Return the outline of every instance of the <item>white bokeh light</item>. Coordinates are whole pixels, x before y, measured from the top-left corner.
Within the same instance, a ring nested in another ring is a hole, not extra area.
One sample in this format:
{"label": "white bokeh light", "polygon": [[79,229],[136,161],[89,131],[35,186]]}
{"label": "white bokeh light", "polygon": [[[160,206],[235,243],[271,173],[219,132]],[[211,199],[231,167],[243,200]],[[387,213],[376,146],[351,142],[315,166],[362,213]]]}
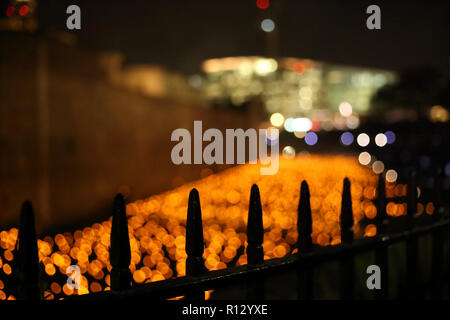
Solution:
{"label": "white bokeh light", "polygon": [[292,127],[295,132],[306,132],[312,129],[312,123],[310,119],[306,118],[295,118],[292,123]]}
{"label": "white bokeh light", "polygon": [[359,117],[354,115],[350,115],[346,120],[346,124],[349,129],[354,129],[358,128],[358,127],[360,123]]}
{"label": "white bokeh light", "polygon": [[381,133],[380,133],[376,135],[375,139],[375,143],[378,147],[382,147],[386,145],[387,143],[387,138],[385,134]]}
{"label": "white bokeh light", "polygon": [[271,124],[276,127],[281,127],[283,125],[284,121],[284,116],[280,113],[275,113],[271,115],[270,120]]}
{"label": "white bokeh light", "polygon": [[261,23],[261,29],[266,32],[272,32],[275,28],[275,24],[273,20],[271,19],[264,19]]}
{"label": "white bokeh light", "polygon": [[358,145],[363,147],[367,146],[370,142],[370,138],[366,133],[362,133],[357,136],[357,141]]}
{"label": "white bokeh light", "polygon": [[390,183],[394,183],[397,179],[398,175],[396,171],[392,169],[391,169],[386,172],[386,180]]}
{"label": "white bokeh light", "polygon": [[296,152],[294,148],[290,146],[287,146],[283,148],[282,153],[284,157],[289,158],[294,158],[296,154]]}
{"label": "white bokeh light", "polygon": [[375,174],[381,174],[384,170],[384,164],[383,162],[378,160],[379,161],[375,161],[372,165],[372,169]]}
{"label": "white bokeh light", "polygon": [[361,165],[368,165],[370,163],[371,159],[371,155],[367,152],[363,152],[359,154],[358,160]]}
{"label": "white bokeh light", "polygon": [[347,102],[341,102],[339,106],[339,111],[342,116],[347,117],[351,116],[352,114],[352,106]]}

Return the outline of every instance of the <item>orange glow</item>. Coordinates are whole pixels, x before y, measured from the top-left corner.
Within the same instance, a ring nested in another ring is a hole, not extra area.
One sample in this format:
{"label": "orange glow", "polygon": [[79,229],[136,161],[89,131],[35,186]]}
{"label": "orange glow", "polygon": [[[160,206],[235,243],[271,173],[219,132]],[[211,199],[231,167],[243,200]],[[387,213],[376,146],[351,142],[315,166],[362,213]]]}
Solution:
{"label": "orange glow", "polygon": [[[235,260],[237,265],[247,264],[247,257],[245,253],[248,206],[251,185],[255,183],[259,185],[263,210],[263,224],[265,231],[263,243],[265,259],[279,258],[295,252],[294,247],[297,241],[297,210],[300,182],[305,179],[310,187],[313,230],[312,237],[314,243],[322,246],[335,245],[341,243],[339,220],[343,178],[349,177],[351,185],[355,237],[371,237],[376,235],[376,226],[370,223],[363,231],[359,223],[363,218],[374,219],[378,211],[372,200],[376,199],[378,178],[371,169],[360,165],[356,157],[307,155],[289,159],[281,157],[278,174],[271,176],[261,176],[258,165],[244,165],[232,168],[217,174],[208,173],[200,180],[189,183],[164,193],[131,203],[126,205],[131,251],[131,270],[133,283],[147,283],[185,275],[186,255],[185,249],[186,215],[189,191],[194,187],[198,189],[201,201],[205,244],[204,257],[206,269],[213,270],[225,268]],[[110,276],[111,266],[109,258],[111,219],[71,233],[67,232],[58,234],[53,237],[47,236],[38,240],[39,261],[45,272],[46,280],[50,285],[45,294],[47,299],[59,299],[69,295],[110,290]],[[0,259],[0,267],[7,276],[12,273],[11,266],[6,261],[14,261],[18,228],[0,232],[0,245],[4,260]],[[81,273],[81,288],[75,291],[67,287],[65,269],[72,264],[79,265]],[[393,183],[386,183],[386,198],[406,195],[407,186]],[[390,216],[400,216],[406,214],[406,204],[397,204],[390,200],[385,208]],[[422,204],[418,203],[418,212],[434,213],[434,203]],[[8,282],[1,281],[0,289],[8,293]]]}
{"label": "orange glow", "polygon": [[293,67],[293,71],[298,74],[299,74],[303,73],[306,69],[305,65],[301,62],[299,62],[301,61],[294,63]]}
{"label": "orange glow", "polygon": [[58,283],[54,282],[50,285],[50,287],[51,291],[56,294],[59,294],[61,291],[61,287]]}
{"label": "orange glow", "polygon": [[6,262],[3,266],[3,271],[6,275],[10,275],[12,272],[11,266],[8,264]]}

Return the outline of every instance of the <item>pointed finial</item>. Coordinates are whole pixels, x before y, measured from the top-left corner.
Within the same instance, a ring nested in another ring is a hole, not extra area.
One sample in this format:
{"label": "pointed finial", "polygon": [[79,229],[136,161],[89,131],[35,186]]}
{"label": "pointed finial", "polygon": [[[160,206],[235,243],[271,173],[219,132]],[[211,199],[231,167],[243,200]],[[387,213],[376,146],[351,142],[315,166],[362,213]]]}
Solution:
{"label": "pointed finial", "polygon": [[434,209],[435,207],[433,214],[435,220],[439,220],[441,217],[440,207],[441,207],[442,186],[442,168],[438,167],[435,172],[434,176],[433,191],[433,197]]}
{"label": "pointed finial", "polygon": [[341,208],[340,222],[341,228],[341,239],[342,243],[351,243],[353,240],[353,223],[354,225],[352,209],[351,189],[350,180],[347,178],[344,179],[343,188]]}
{"label": "pointed finial", "polygon": [[298,207],[298,219],[297,223],[298,235],[298,251],[302,253],[306,253],[311,251],[312,247],[312,240],[311,236],[312,230],[312,219],[310,203],[310,194],[308,185],[306,181],[302,181],[301,185],[300,196]]}
{"label": "pointed finial", "polygon": [[411,218],[412,218],[416,215],[417,211],[417,198],[418,193],[417,188],[417,174],[415,170],[413,168],[410,173],[408,181],[407,190],[407,215]]}
{"label": "pointed finial", "polygon": [[197,189],[193,188],[189,195],[186,230],[186,252],[188,256],[186,263],[186,275],[198,275],[204,272],[204,262],[202,257],[204,250],[204,243],[202,221],[200,201]]}
{"label": "pointed finial", "polygon": [[114,199],[114,203],[110,241],[110,260],[112,268],[111,273],[111,290],[116,291],[124,290],[130,288],[131,275],[129,267],[131,260],[131,256],[130,243],[128,231],[128,223],[126,213],[125,201],[123,195],[119,193]]}
{"label": "pointed finial", "polygon": [[385,232],[385,225],[387,217],[386,208],[385,182],[385,178],[383,174],[379,174],[378,178],[377,199],[377,214],[376,219],[377,233],[379,234]]}
{"label": "pointed finial", "polygon": [[248,219],[247,226],[247,259],[249,265],[253,265],[263,263],[264,258],[263,247],[262,247],[264,232],[263,228],[262,211],[259,188],[256,184],[252,184],[249,207]]}
{"label": "pointed finial", "polygon": [[19,290],[18,294],[21,299],[32,300],[40,300],[40,292],[38,284],[39,280],[39,264],[37,242],[35,227],[35,221],[33,207],[30,201],[26,201],[22,204],[20,219],[20,223],[17,246],[18,246],[18,260],[17,260],[19,284]]}

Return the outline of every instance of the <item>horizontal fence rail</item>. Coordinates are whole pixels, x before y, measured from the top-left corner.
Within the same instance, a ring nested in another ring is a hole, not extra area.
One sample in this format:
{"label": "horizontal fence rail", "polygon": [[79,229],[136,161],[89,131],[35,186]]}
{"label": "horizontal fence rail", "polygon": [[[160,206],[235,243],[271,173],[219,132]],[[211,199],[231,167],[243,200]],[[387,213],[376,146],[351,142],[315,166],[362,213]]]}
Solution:
{"label": "horizontal fence rail", "polygon": [[[182,296],[189,300],[205,300],[205,290],[215,289],[235,283],[244,282],[247,286],[247,299],[263,299],[265,287],[264,280],[267,275],[280,273],[288,270],[296,271],[298,280],[297,290],[299,299],[314,299],[314,268],[319,264],[331,261],[339,261],[339,294],[341,299],[353,299],[355,290],[354,275],[356,255],[370,251],[375,251],[375,262],[381,269],[381,289],[376,291],[376,299],[385,299],[389,298],[388,274],[388,247],[396,243],[405,242],[407,290],[409,299],[419,298],[419,253],[418,238],[423,235],[432,234],[432,257],[431,261],[432,277],[432,299],[439,299],[443,298],[444,279],[449,274],[444,272],[444,231],[450,229],[450,217],[442,215],[440,172],[434,179],[433,196],[434,210],[431,223],[422,226],[417,223],[417,174],[413,170],[409,177],[406,197],[408,226],[405,230],[387,233],[389,221],[386,211],[385,180],[383,175],[379,176],[376,204],[377,210],[376,222],[377,232],[376,236],[359,239],[354,239],[351,188],[350,180],[346,177],[343,182],[341,209],[340,216],[341,244],[315,249],[312,243],[312,219],[309,188],[306,181],[301,182],[297,226],[298,234],[297,247],[298,253],[264,261],[263,239],[264,235],[262,209],[259,189],[256,184],[251,187],[247,229],[247,264],[214,271],[207,271],[203,260],[204,244],[200,198],[198,191],[194,187],[189,194],[186,227],[186,276],[139,285],[131,286],[130,260],[131,254],[124,197],[120,193],[115,197],[112,219],[110,248],[111,276],[111,290],[83,295],[74,295],[65,299],[122,299],[142,297],[160,299]],[[39,266],[33,208],[30,202],[25,202],[22,209],[18,241],[18,249],[19,299],[39,299]]]}

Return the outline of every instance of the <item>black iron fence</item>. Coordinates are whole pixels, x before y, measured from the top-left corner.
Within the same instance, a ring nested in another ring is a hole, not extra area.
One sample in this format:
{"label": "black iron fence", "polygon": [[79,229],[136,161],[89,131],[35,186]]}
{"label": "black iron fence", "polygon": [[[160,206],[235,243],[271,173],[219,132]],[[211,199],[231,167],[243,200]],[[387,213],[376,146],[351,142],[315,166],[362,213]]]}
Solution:
{"label": "black iron fence", "polygon": [[[381,271],[381,289],[376,290],[376,299],[390,299],[388,278],[389,270],[388,246],[402,242],[406,243],[406,279],[408,298],[421,298],[422,294],[419,283],[419,237],[428,234],[432,236],[431,261],[432,278],[430,286],[432,299],[441,299],[444,295],[444,288],[449,285],[449,273],[444,269],[445,251],[445,232],[450,226],[450,217],[443,212],[441,200],[442,185],[440,175],[434,177],[433,197],[434,211],[429,221],[423,223],[417,214],[417,177],[414,171],[409,176],[406,198],[407,210],[405,229],[388,232],[388,228],[391,222],[386,212],[385,178],[380,174],[376,200],[377,212],[376,220],[377,235],[354,240],[352,202],[349,178],[344,178],[340,217],[341,241],[339,245],[316,248],[312,242],[312,222],[309,187],[306,181],[301,182],[297,226],[298,232],[297,253],[264,261],[263,240],[264,235],[262,209],[258,185],[252,185],[249,207],[247,230],[247,265],[238,266],[214,271],[207,271],[204,265],[203,255],[204,245],[200,199],[198,191],[192,188],[189,196],[186,229],[186,276],[132,286],[130,268],[131,253],[124,197],[120,193],[115,197],[110,240],[111,290],[83,295],[74,295],[68,299],[122,299],[142,297],[160,299],[182,296],[190,300],[204,300],[206,290],[216,289],[235,283],[246,283],[248,299],[264,299],[264,279],[269,275],[294,270],[297,274],[298,299],[314,299],[314,270],[319,264],[330,261],[339,261],[339,294],[341,299],[353,299],[355,294],[354,272],[356,255],[371,251],[375,251],[375,264],[379,266]],[[38,282],[39,278],[39,263],[33,209],[31,203],[25,202],[22,207],[18,243],[17,270],[20,284],[17,298],[26,299],[40,299]]]}

